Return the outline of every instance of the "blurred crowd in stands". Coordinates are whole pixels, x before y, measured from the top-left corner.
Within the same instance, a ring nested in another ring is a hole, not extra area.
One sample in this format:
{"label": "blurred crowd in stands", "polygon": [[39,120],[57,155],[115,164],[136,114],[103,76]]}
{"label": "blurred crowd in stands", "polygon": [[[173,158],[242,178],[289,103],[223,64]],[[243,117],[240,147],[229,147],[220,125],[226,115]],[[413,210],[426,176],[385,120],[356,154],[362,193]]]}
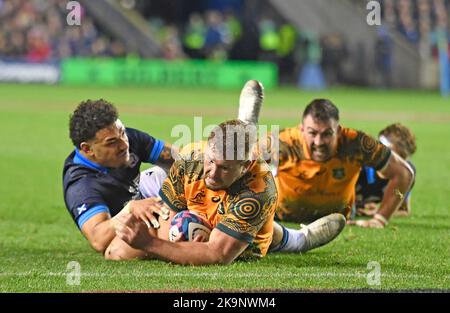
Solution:
{"label": "blurred crowd in stands", "polygon": [[[157,8],[163,13],[144,16],[148,21],[149,28],[161,45],[161,57],[168,60],[188,58],[216,60],[260,60],[273,62],[278,65],[281,79],[292,82],[296,80],[302,66],[309,63],[320,64],[328,84],[346,83],[342,68],[348,60],[348,49],[344,37],[334,31],[320,37],[314,33],[299,29],[265,12],[248,20],[244,19],[239,8],[243,5],[241,0],[225,1],[202,1],[217,4],[198,10],[194,4],[201,2],[171,1],[135,1],[125,3],[140,3],[147,6],[147,11],[156,12]],[[66,7],[67,1],[59,0],[0,0],[0,59],[17,58],[32,62],[50,61],[72,56],[123,56],[127,54],[126,47],[118,40],[113,39],[100,29],[90,17],[83,11],[82,24],[77,27],[67,27],[66,18],[68,11]],[[389,82],[388,72],[391,65],[392,43],[391,31],[395,28],[422,51],[432,51],[431,47],[436,46],[435,29],[442,29],[447,33],[449,25],[448,16],[449,0],[380,0],[382,7],[383,27],[378,28],[378,39],[374,46],[376,53],[376,63],[379,69],[386,74],[384,81]],[[234,5],[230,7],[217,5],[225,3]]]}
{"label": "blurred crowd in stands", "polygon": [[[335,31],[320,37],[313,33],[299,29],[288,23],[282,22],[278,19],[263,15],[257,19],[253,25],[243,24],[242,18],[230,10],[205,10],[191,13],[183,24],[169,22],[157,17],[149,18],[150,27],[157,32],[163,47],[164,57],[170,59],[187,57],[192,58],[203,58],[217,60],[244,60],[251,59],[269,61],[278,64],[281,80],[294,81],[303,65],[309,63],[320,64],[328,84],[347,83],[343,69],[348,61],[348,49],[345,38]],[[417,47],[424,58],[436,57],[437,31],[448,32],[449,23],[448,16],[449,0],[381,0],[382,14],[382,27],[377,27],[378,39],[374,44],[376,69],[380,71],[381,79],[387,88],[390,84],[390,72],[392,64],[392,54],[393,46],[392,31],[396,30]],[[365,4],[358,0],[359,5]]]}
{"label": "blurred crowd in stands", "polygon": [[32,62],[56,61],[62,58],[73,56],[124,56],[125,48],[119,41],[113,40],[105,34],[100,32],[91,18],[83,13],[81,26],[75,27],[67,27],[66,17],[69,12],[66,8],[67,1],[55,0],[0,0],[0,59],[20,59]]}
{"label": "blurred crowd in stands", "polygon": [[149,26],[157,35],[162,45],[164,58],[169,59],[191,58],[198,59],[208,59],[217,61],[230,60],[253,60],[268,61],[278,64],[281,78],[290,81],[295,80],[299,69],[303,64],[311,62],[322,64],[328,79],[332,84],[342,81],[341,63],[347,58],[347,48],[343,37],[339,34],[334,32],[321,37],[311,32],[300,30],[293,25],[271,17],[267,14],[259,18],[253,23],[244,22],[235,12],[228,10],[220,11],[214,10],[208,10],[201,13],[195,12],[189,15],[186,23],[177,27],[175,23],[167,23],[159,17],[149,17]]}
{"label": "blurred crowd in stands", "polygon": [[411,43],[419,43],[420,40],[427,37],[436,29],[448,29],[449,24],[448,17],[449,0],[382,0],[383,14],[384,20],[390,27],[395,28],[408,39]]}
{"label": "blurred crowd in stands", "polygon": [[391,71],[393,46],[391,32],[396,30],[408,41],[417,48],[425,64],[437,63],[439,46],[450,53],[449,20],[448,15],[450,7],[450,0],[381,0],[382,8],[382,26],[378,28],[378,38],[375,44],[375,52],[377,69],[381,72],[382,80],[386,86],[390,86],[390,77],[389,72]]}

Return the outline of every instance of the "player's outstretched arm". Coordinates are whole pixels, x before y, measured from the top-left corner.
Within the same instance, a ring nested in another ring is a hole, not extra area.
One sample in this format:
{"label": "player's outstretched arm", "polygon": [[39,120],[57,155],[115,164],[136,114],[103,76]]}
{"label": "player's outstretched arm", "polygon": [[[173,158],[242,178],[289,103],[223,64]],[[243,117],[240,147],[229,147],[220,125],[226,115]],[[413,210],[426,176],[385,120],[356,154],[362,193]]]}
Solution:
{"label": "player's outstretched arm", "polygon": [[84,235],[88,240],[93,248],[98,252],[104,253],[116,235],[114,226],[118,218],[122,215],[132,213],[137,218],[145,223],[149,229],[151,227],[158,228],[161,226],[154,214],[161,216],[166,221],[169,217],[169,210],[162,205],[159,198],[148,198],[146,199],[130,201],[117,215],[112,218],[109,213],[100,213],[93,216],[84,223],[81,230]]}
{"label": "player's outstretched arm", "polygon": [[401,206],[405,199],[407,192],[409,192],[413,184],[415,176],[413,170],[405,160],[404,160],[393,151],[392,154],[385,168],[380,171],[380,174],[385,178],[390,179],[386,187],[384,194],[378,213],[385,217],[388,220],[396,210]]}
{"label": "player's outstretched arm", "polygon": [[414,171],[402,158],[392,151],[392,153],[385,167],[378,172],[382,178],[388,179],[389,181],[385,188],[383,198],[378,211],[371,220],[365,221],[352,221],[352,224],[356,224],[357,226],[377,228],[382,228],[387,225],[390,218],[393,214],[402,204],[405,200],[406,195],[409,191],[414,181]]}
{"label": "player's outstretched arm", "polygon": [[188,265],[199,265],[218,264],[227,265],[234,261],[247,247],[248,243],[240,241],[228,235],[217,229],[212,231],[208,242],[173,242],[167,241],[151,236],[147,230],[146,226],[130,214],[119,217],[116,226],[116,235],[123,240],[133,248],[142,250],[146,252],[148,256],[167,261],[179,264]]}

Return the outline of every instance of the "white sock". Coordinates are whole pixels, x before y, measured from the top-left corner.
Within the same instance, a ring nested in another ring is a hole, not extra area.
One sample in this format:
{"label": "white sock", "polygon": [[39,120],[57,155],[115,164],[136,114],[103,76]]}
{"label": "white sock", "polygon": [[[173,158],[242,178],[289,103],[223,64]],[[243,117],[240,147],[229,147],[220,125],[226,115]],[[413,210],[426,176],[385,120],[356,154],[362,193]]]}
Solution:
{"label": "white sock", "polygon": [[291,229],[280,225],[283,230],[283,236],[281,241],[279,245],[270,250],[272,251],[283,252],[300,252],[306,243],[305,234],[299,230]]}

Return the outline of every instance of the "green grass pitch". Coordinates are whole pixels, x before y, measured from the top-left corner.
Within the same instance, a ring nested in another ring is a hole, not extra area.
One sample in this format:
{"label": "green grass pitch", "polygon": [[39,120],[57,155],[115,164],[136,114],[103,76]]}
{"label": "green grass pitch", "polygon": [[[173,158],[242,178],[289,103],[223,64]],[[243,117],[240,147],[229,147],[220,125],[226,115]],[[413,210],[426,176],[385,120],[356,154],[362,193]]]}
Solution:
{"label": "green grass pitch", "polygon": [[[244,290],[385,290],[450,289],[450,102],[431,92],[365,90],[359,89],[341,89],[315,93],[286,88],[267,90],[260,123],[288,127],[298,123],[304,106],[314,97],[329,97],[339,106],[343,125],[363,130],[373,135],[389,123],[400,121],[413,129],[417,136],[418,150],[413,160],[417,168],[417,179],[412,199],[413,213],[411,217],[394,219],[385,230],[364,229],[349,227],[331,244],[303,255],[291,254],[272,254],[257,262],[238,262],[226,267],[215,266],[199,267],[180,266],[156,261],[111,262],[94,252],[77,229],[65,209],[63,200],[61,171],[64,159],[73,148],[68,137],[68,118],[70,113],[81,100],[103,97],[116,104],[126,125],[144,130],[157,137],[172,142],[178,139],[171,137],[172,126],[179,124],[193,125],[193,116],[204,116],[204,124],[219,122],[236,116],[239,90],[212,90],[197,88],[110,88],[31,85],[0,85],[0,174],[0,292],[150,291]],[[70,261],[79,262],[81,271],[80,285],[72,285],[67,267]],[[369,284],[373,270],[367,266],[370,261],[379,262],[381,271],[380,285]]]}

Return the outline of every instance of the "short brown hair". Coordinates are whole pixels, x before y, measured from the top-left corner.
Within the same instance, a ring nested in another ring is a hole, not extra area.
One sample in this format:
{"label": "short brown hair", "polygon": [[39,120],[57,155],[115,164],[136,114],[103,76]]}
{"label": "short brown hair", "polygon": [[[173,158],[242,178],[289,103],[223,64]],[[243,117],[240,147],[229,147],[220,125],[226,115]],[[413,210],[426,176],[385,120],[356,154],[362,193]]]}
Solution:
{"label": "short brown hair", "polygon": [[303,116],[304,120],[309,114],[313,119],[315,121],[327,122],[331,119],[334,119],[335,121],[339,121],[339,110],[330,100],[326,99],[315,99],[308,104],[304,111]]}
{"label": "short brown hair", "polygon": [[213,128],[208,138],[208,145],[213,146],[217,155],[225,160],[239,160],[246,161],[251,159],[253,148],[257,140],[256,136],[257,134],[256,129],[256,125],[251,123],[246,123],[238,119],[229,120],[222,123]]}
{"label": "short brown hair", "polygon": [[393,145],[397,148],[399,154],[402,158],[406,159],[415,153],[417,148],[416,145],[416,140],[415,136],[409,128],[405,126],[400,123],[395,123],[388,126],[379,132],[379,136],[383,136],[387,138],[391,143]]}

